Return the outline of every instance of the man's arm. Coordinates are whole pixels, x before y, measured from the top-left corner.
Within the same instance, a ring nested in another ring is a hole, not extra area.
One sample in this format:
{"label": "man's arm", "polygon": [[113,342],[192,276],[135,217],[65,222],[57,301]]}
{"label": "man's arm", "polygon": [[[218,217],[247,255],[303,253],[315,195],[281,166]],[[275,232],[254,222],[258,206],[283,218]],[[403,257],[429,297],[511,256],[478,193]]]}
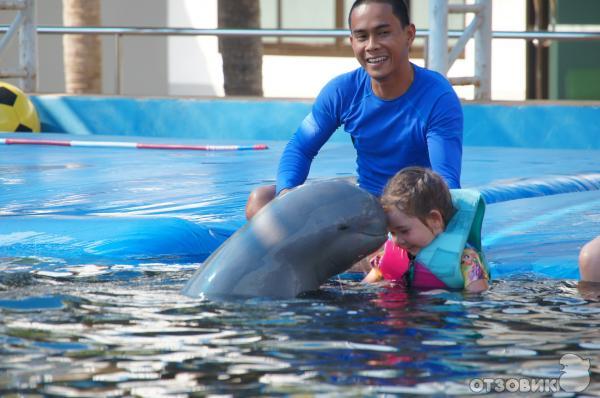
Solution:
{"label": "man's arm", "polygon": [[460,183],[462,156],[463,130],[463,117],[462,108],[460,102],[454,93],[449,92],[441,96],[433,108],[427,133],[427,140],[430,162],[433,170],[440,174],[445,180],[450,188],[460,188]]}
{"label": "man's arm", "polygon": [[317,154],[320,149],[330,137],[332,133],[321,129],[315,119],[311,111],[303,121],[291,139],[286,146],[280,160],[277,176],[276,189],[278,195],[282,190],[292,188],[301,184],[306,180],[313,159]]}
{"label": "man's arm", "polygon": [[337,93],[335,84],[331,82],[323,88],[323,89],[315,101],[311,112],[305,118],[285,148],[280,160],[277,176],[276,187],[276,193],[279,194],[282,190],[292,188],[301,184],[306,180],[313,159],[340,124],[338,114],[341,106],[337,102]]}

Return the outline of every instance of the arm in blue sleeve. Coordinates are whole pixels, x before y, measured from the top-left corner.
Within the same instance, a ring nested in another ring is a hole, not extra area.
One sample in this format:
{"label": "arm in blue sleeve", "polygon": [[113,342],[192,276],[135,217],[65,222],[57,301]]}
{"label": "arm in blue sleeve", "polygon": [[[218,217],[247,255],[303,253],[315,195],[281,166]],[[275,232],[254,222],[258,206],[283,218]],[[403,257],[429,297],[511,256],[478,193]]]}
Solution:
{"label": "arm in blue sleeve", "polygon": [[460,188],[460,183],[462,156],[463,130],[463,114],[461,105],[459,99],[452,91],[441,96],[432,111],[427,133],[427,143],[430,161],[432,169],[441,175],[445,180],[450,188]]}
{"label": "arm in blue sleeve", "polygon": [[337,82],[331,80],[323,89],[316,99],[311,112],[305,118],[285,148],[280,160],[277,176],[276,187],[277,194],[284,189],[292,188],[301,184],[306,180],[313,159],[340,124],[339,111],[342,107],[338,99]]}
{"label": "arm in blue sleeve", "polygon": [[330,137],[335,128],[325,130],[319,127],[312,112],[307,115],[294,135],[286,146],[280,160],[277,176],[276,187],[277,195],[281,190],[294,187],[303,183],[307,178],[312,161],[320,149]]}

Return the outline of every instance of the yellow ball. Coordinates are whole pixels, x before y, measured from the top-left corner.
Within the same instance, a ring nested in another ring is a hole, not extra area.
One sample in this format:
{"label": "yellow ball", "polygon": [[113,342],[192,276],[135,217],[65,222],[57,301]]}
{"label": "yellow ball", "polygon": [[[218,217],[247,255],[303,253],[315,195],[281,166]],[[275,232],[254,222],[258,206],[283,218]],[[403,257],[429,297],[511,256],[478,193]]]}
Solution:
{"label": "yellow ball", "polygon": [[0,132],[38,132],[41,130],[39,118],[35,107],[26,94],[18,88],[5,82],[0,81]]}

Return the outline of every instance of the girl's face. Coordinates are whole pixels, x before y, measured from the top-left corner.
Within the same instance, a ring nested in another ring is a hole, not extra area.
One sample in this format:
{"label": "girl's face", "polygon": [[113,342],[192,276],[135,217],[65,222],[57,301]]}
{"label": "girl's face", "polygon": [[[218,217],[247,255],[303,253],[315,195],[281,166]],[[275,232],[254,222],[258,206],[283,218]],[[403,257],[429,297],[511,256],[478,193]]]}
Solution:
{"label": "girl's face", "polygon": [[408,215],[395,207],[386,213],[387,217],[388,228],[396,245],[407,250],[411,254],[416,256],[421,249],[429,245],[434,239],[438,235],[443,232],[444,228],[443,219],[440,212],[433,209],[425,219],[425,223],[416,217]]}

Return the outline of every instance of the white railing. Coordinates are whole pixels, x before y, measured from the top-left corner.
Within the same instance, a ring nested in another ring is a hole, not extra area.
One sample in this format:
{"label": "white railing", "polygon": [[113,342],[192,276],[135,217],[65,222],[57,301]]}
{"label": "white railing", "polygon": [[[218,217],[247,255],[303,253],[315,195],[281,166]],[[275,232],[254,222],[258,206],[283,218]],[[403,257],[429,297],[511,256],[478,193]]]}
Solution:
{"label": "white railing", "polygon": [[17,11],[14,19],[10,26],[5,30],[5,33],[0,40],[0,56],[8,45],[14,35],[18,30],[19,53],[18,68],[12,68],[0,69],[0,78],[19,78],[19,86],[28,92],[36,91],[37,63],[37,42],[36,27],[34,21],[34,0],[0,0],[0,10],[8,10]]}
{"label": "white railing", "polygon": [[[448,4],[448,0],[430,0],[432,26],[432,30],[417,30],[416,35],[426,41],[427,66],[446,75],[452,64],[459,57],[469,39],[475,37],[476,45],[475,76],[449,78],[452,84],[459,85],[475,84],[475,99],[489,99],[491,95],[491,39],[500,39],[580,41],[600,40],[600,32],[545,32],[491,31],[491,0],[479,0],[474,4]],[[109,27],[55,27],[34,25],[34,0],[0,0],[0,9],[17,10],[17,16],[10,26],[0,25],[0,32],[5,32],[0,41],[0,54],[17,30],[19,30],[19,69],[0,69],[0,78],[15,77],[21,79],[20,84],[25,91],[36,91],[37,61],[36,33],[54,35],[77,34],[110,35],[115,38],[115,83],[117,94],[121,94],[121,40],[123,36],[249,36],[272,37],[348,37],[349,33],[347,29],[215,29],[169,28]],[[448,31],[447,26],[447,12],[464,12],[477,14],[470,25],[463,31]],[[459,39],[452,51],[448,54],[448,38]]]}
{"label": "white railing", "polygon": [[[447,0],[430,0],[429,5],[430,22],[431,28],[429,34],[427,67],[439,72],[445,76],[456,60],[464,50],[467,43],[471,38],[475,39],[475,76],[449,78],[450,82],[454,85],[475,85],[475,100],[491,100],[491,53],[492,31],[492,0],[478,0],[473,4],[449,4]],[[449,54],[448,51],[448,13],[472,13],[476,15],[462,33]]]}

